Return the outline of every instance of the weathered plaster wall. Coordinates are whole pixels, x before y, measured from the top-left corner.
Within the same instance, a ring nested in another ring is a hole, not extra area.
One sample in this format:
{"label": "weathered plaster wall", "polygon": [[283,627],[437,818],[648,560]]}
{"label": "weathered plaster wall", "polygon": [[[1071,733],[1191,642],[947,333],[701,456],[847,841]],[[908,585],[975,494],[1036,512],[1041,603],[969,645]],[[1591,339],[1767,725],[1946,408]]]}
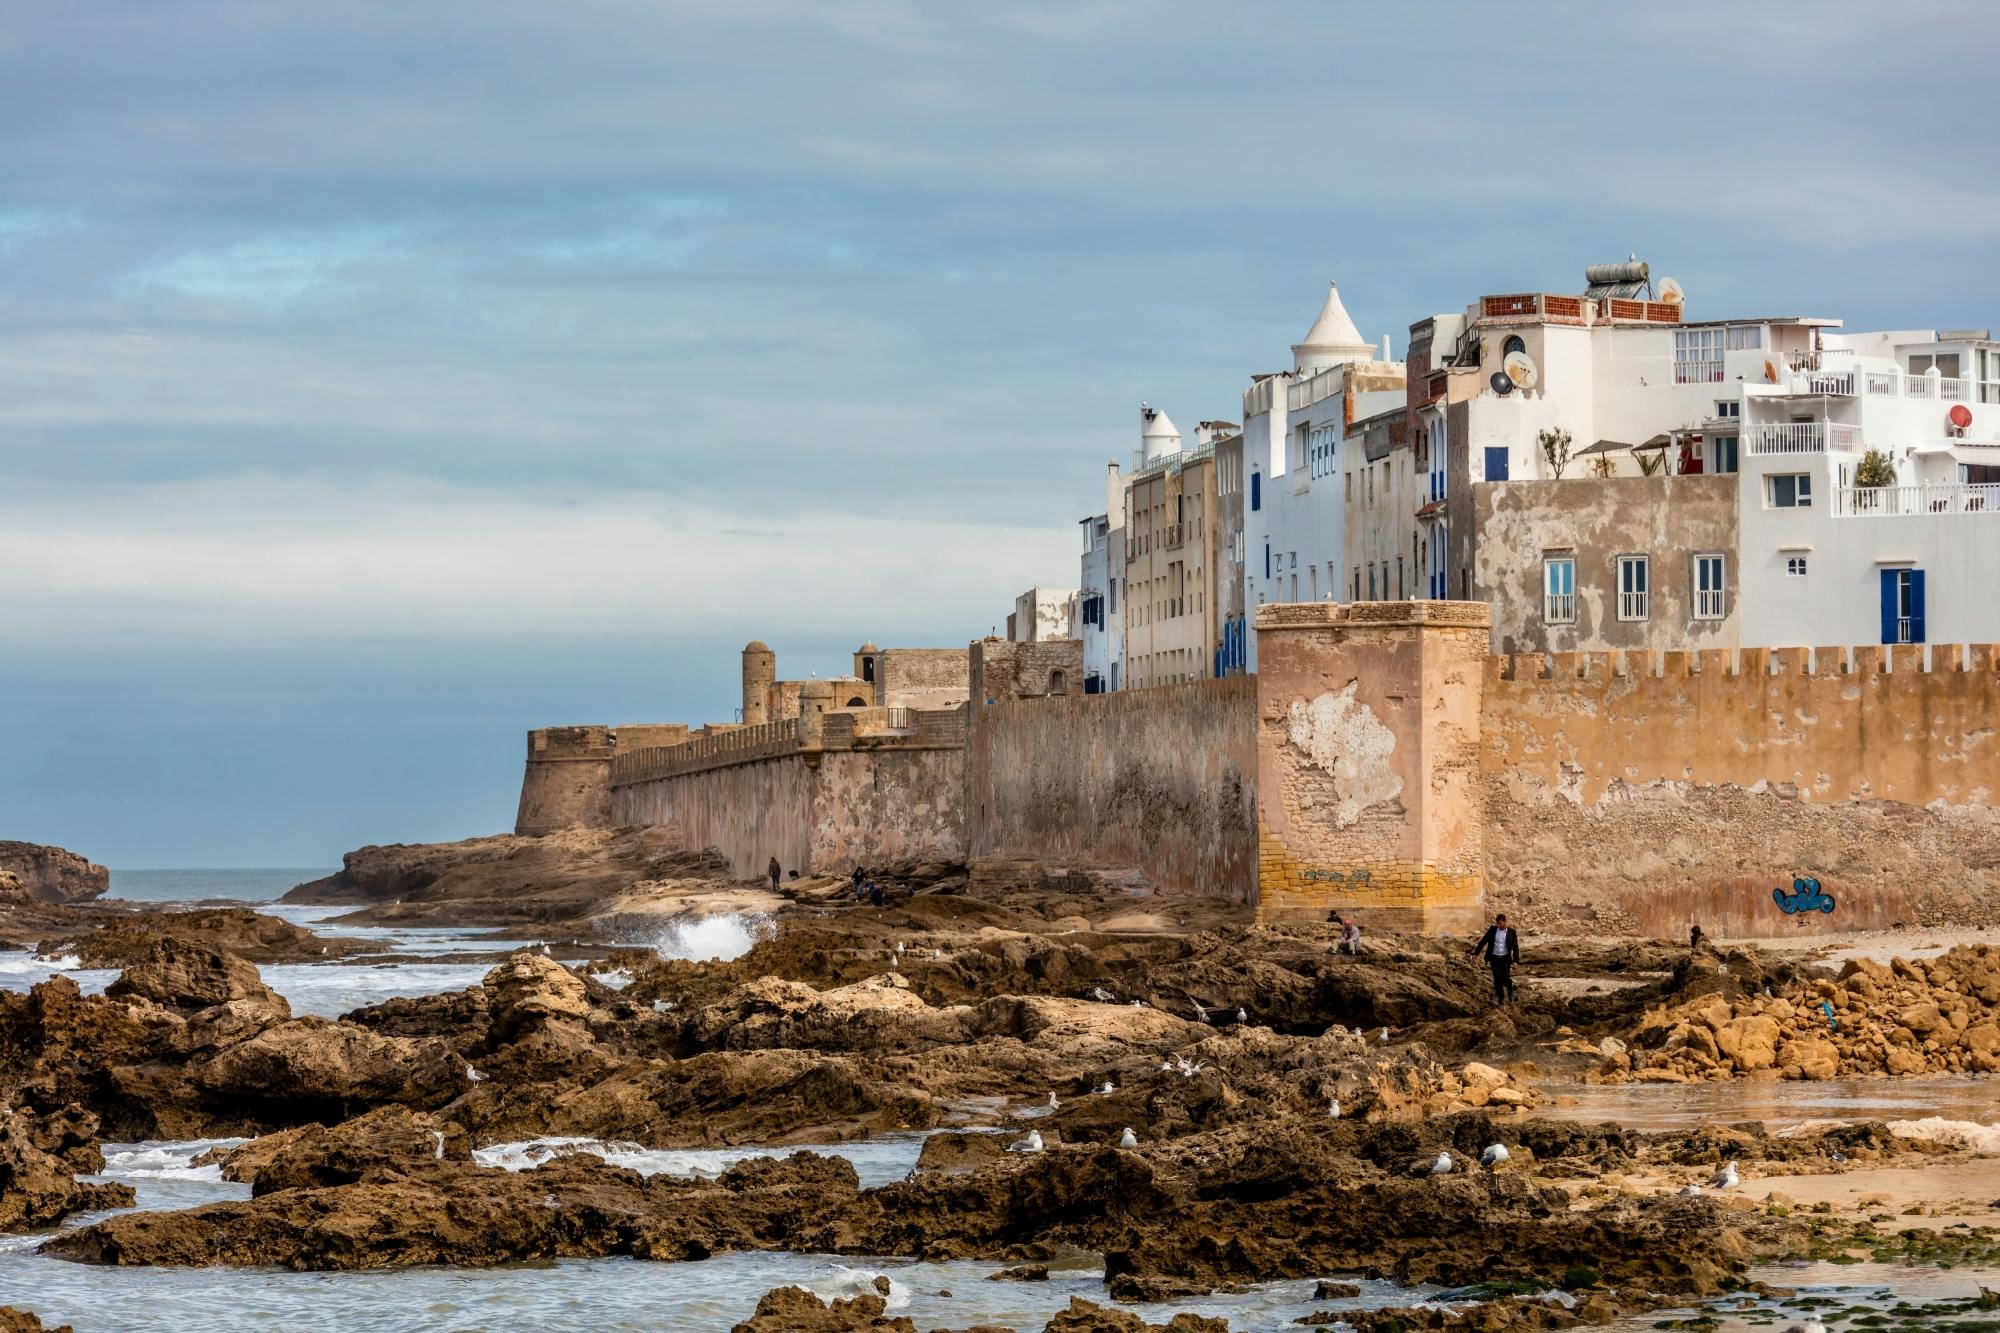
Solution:
{"label": "weathered plaster wall", "polygon": [[680,829],[689,848],[714,849],[729,860],[733,873],[742,878],[762,878],[774,854],[783,869],[811,873],[815,833],[814,806],[815,776],[800,753],[790,754],[620,786],[613,791],[612,816],[617,825],[671,825]]}
{"label": "weathered plaster wall", "polygon": [[965,751],[957,749],[826,751],[812,777],[811,868],[817,873],[847,873],[856,867],[919,861],[959,861],[965,855]]}
{"label": "weathered plaster wall", "polygon": [[[1710,934],[1783,934],[1921,921],[1938,924],[1978,920],[2000,894],[2000,823],[1991,800],[2000,787],[2000,678],[1991,646],[1933,645],[1928,671],[1922,648],[1842,649],[1644,654],[1576,654],[1492,659],[1487,668],[1482,774],[1489,891],[1539,924],[1680,934],[1697,919]],[[1834,914],[1786,917],[1770,893],[1810,875],[1837,899]]]}
{"label": "weathered plaster wall", "polygon": [[[1469,487],[1474,585],[1491,602],[1494,652],[1662,649],[1670,644],[1711,649],[1738,645],[1738,477],[1734,475],[1660,476],[1476,483]],[[1572,553],[1576,561],[1576,621],[1568,625],[1545,624],[1542,586],[1544,554]],[[1618,620],[1615,559],[1626,554],[1650,557],[1651,611],[1645,620]],[[1704,552],[1725,555],[1725,617],[1718,620],[1695,620],[1693,556]]]}
{"label": "weathered plaster wall", "polygon": [[1109,869],[1137,869],[1162,893],[1215,894],[1249,902],[1255,885],[1255,752],[1250,731],[1255,679],[1237,676],[1108,694],[1003,700],[975,711],[967,800],[973,857],[1012,856]]}
{"label": "weathered plaster wall", "polygon": [[1482,824],[1479,805],[1480,709],[1488,631],[1484,606],[1448,602],[1277,605],[1260,608],[1256,719],[1260,920],[1324,920],[1330,911],[1354,910],[1381,928],[1437,931],[1471,926],[1482,906]]}
{"label": "weathered plaster wall", "polygon": [[970,676],[969,649],[888,649],[880,651],[876,660],[876,681],[879,701],[882,706],[898,707],[937,708],[962,702],[968,697]]}

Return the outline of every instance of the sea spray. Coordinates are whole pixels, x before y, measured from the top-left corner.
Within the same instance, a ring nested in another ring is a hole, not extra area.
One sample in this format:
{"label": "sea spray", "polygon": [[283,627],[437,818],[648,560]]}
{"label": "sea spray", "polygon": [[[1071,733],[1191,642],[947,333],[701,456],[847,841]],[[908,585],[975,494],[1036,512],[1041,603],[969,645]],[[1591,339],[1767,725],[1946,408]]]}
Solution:
{"label": "sea spray", "polygon": [[773,922],[769,915],[758,913],[724,913],[706,916],[678,918],[668,923],[660,937],[653,942],[654,951],[664,960],[707,961],[729,961],[740,957],[772,932]]}

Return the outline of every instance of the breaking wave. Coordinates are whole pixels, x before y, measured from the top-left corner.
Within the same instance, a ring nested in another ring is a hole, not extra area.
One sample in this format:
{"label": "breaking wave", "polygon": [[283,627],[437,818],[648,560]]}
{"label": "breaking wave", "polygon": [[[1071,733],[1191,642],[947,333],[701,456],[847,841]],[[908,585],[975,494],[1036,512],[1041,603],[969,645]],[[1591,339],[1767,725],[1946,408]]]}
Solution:
{"label": "breaking wave", "polygon": [[740,957],[772,932],[773,920],[767,913],[724,913],[709,916],[680,918],[668,923],[661,935],[653,944],[654,951],[664,960],[707,961],[729,961]]}

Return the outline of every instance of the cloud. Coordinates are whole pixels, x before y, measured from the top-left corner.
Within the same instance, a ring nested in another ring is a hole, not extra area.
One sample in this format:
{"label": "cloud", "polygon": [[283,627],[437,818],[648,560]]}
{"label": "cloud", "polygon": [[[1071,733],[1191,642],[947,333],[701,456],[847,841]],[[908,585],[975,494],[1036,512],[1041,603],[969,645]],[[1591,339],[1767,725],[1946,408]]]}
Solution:
{"label": "cloud", "polygon": [[795,636],[835,635],[895,609],[898,621],[925,623],[942,643],[962,642],[991,628],[1026,581],[1069,582],[1075,562],[1073,534],[1004,523],[949,523],[910,514],[891,519],[822,508],[796,513],[775,527],[663,493],[523,496],[384,475],[348,481],[250,475],[174,484],[16,487],[0,496],[0,603],[15,609],[17,646],[39,637],[141,644],[152,637],[291,643],[389,635],[446,641],[533,632],[619,639],[638,633],[744,637],[779,626]]}
{"label": "cloud", "polygon": [[370,276],[412,258],[412,229],[409,225],[365,223],[313,229],[296,229],[255,235],[217,247],[186,251],[141,268],[127,277],[127,289],[140,296],[158,288],[193,297],[280,310],[308,299],[332,299],[352,295]]}

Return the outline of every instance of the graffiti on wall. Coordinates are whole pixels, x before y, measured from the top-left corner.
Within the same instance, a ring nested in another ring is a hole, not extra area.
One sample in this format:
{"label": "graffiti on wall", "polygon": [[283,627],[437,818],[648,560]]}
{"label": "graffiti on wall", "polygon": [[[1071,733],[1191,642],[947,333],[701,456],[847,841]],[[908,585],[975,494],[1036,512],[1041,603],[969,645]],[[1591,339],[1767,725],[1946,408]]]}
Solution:
{"label": "graffiti on wall", "polygon": [[1322,882],[1348,885],[1358,887],[1368,885],[1372,878],[1371,872],[1365,869],[1344,873],[1340,871],[1309,869],[1302,873],[1301,878],[1308,882]]}
{"label": "graffiti on wall", "polygon": [[1781,887],[1772,889],[1773,899],[1779,908],[1788,915],[1814,911],[1831,914],[1835,909],[1835,900],[1833,896],[1822,891],[1820,883],[1816,878],[1795,878],[1790,895]]}

